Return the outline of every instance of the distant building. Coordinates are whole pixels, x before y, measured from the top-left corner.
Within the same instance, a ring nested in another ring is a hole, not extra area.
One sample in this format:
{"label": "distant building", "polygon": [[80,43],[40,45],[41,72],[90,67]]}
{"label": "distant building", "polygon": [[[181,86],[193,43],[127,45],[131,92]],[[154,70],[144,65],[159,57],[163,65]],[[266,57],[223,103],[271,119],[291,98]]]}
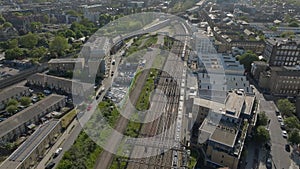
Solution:
{"label": "distant building", "polygon": [[33,134],[16,150],[0,165],[0,168],[5,169],[9,169],[11,168],[18,169],[33,168],[37,165],[41,158],[43,158],[48,148],[56,142],[58,137],[61,132],[61,123],[60,121],[55,119],[56,120],[51,120],[39,126]]}
{"label": "distant building", "polygon": [[277,38],[273,38],[275,39],[270,39],[266,40],[266,46],[263,54],[264,58],[266,58],[270,66],[292,66],[299,65],[300,63],[300,39],[295,39]]}
{"label": "distant building", "polygon": [[[197,109],[192,111],[196,113],[206,117],[203,121],[199,129],[199,135],[198,142],[201,143],[205,142],[206,146],[207,145],[205,149],[207,158],[206,157],[205,162],[206,166],[215,167],[215,168],[222,167],[228,167],[232,169],[237,169],[241,155],[244,145],[245,140],[248,134],[251,133],[252,129],[255,125],[256,121],[256,115],[254,112],[254,106],[255,96],[246,94],[240,90],[234,90],[229,92],[225,101],[224,104],[214,102],[203,99],[199,99],[197,102]],[[220,121],[216,121],[219,117]]]}
{"label": "distant building", "polygon": [[0,94],[0,110],[4,108],[5,108],[5,107],[7,103],[10,99],[17,99],[17,100],[21,98],[23,96],[28,96],[30,94],[29,89],[28,87],[20,86],[13,86],[11,87],[10,87],[1,91]]}
{"label": "distant building", "polygon": [[144,2],[142,1],[129,1],[127,5],[128,7],[133,8],[143,8],[144,6]]}
{"label": "distant building", "polygon": [[50,71],[62,72],[66,72],[70,71],[73,72],[76,66],[77,71],[78,70],[83,70],[85,62],[84,58],[65,58],[63,59],[52,59],[48,62],[48,66]]}
{"label": "distant building", "polygon": [[0,123],[0,141],[3,143],[9,142],[16,139],[28,130],[28,126],[32,124],[38,124],[45,115],[53,111],[55,111],[65,106],[65,97],[63,96],[52,94],[44,99],[16,114]]}

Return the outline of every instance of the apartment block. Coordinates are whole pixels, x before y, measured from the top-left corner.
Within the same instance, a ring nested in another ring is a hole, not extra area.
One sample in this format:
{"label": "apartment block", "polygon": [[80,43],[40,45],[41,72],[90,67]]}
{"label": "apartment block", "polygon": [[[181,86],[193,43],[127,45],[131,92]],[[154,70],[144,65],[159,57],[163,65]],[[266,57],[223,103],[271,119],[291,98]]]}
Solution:
{"label": "apartment block", "polygon": [[255,125],[256,121],[256,116],[254,109],[255,96],[247,94],[241,90],[233,90],[228,93],[226,98],[223,104],[203,99],[199,99],[195,100],[194,104],[194,108],[193,113],[198,115],[199,120],[202,120],[198,135],[198,144],[204,144],[205,149],[207,158],[205,160],[205,165],[212,167],[228,167],[232,169],[237,169],[241,155],[244,145],[245,140],[247,136]]}
{"label": "apartment block", "polygon": [[23,169],[34,168],[42,158],[43,157],[44,157],[47,150],[52,144],[54,144],[58,137],[61,132],[61,123],[58,119],[53,119],[39,126],[38,127],[32,135],[16,150],[0,165],[0,168],[5,169],[12,169],[10,168],[19,169]]}
{"label": "apartment block", "polygon": [[275,39],[270,39],[266,40],[266,46],[264,51],[263,56],[268,62],[270,66],[292,66],[299,65],[300,63],[300,39],[295,39],[277,38],[273,38]]}
{"label": "apartment block", "polygon": [[52,59],[48,62],[48,66],[50,71],[61,72],[66,72],[70,71],[73,72],[76,67],[76,70],[83,70],[84,66],[85,63],[84,58],[64,58],[62,59]]}
{"label": "apartment block", "polygon": [[4,108],[5,108],[5,106],[10,99],[19,99],[23,96],[28,96],[30,94],[29,89],[28,87],[20,86],[14,86],[7,88],[0,92],[0,110]]}
{"label": "apartment block", "polygon": [[45,115],[53,111],[59,110],[61,108],[65,106],[65,97],[60,95],[53,94],[49,96],[40,101],[33,105],[14,115],[0,123],[0,142],[4,143],[12,141],[16,139],[24,133],[28,131],[28,127],[32,124],[38,124]]}

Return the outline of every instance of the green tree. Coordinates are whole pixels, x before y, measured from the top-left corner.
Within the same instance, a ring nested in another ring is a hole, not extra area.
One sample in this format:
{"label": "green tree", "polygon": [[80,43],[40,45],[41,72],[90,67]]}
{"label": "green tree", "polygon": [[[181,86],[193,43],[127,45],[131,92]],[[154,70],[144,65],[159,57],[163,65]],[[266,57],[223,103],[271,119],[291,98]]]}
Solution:
{"label": "green tree", "polygon": [[14,48],[12,49],[6,50],[5,54],[5,58],[8,60],[10,60],[19,59],[23,57],[24,53],[22,49],[18,48]]}
{"label": "green tree", "polygon": [[291,21],[293,22],[290,22],[288,26],[291,27],[299,27],[299,24],[295,21]]}
{"label": "green tree", "polygon": [[38,41],[38,36],[36,34],[28,33],[28,34],[21,37],[19,41],[19,42],[21,46],[26,48],[31,49],[37,45]]}
{"label": "green tree", "polygon": [[257,124],[260,125],[266,126],[268,122],[268,118],[265,113],[266,112],[260,112],[258,115],[258,120]]}
{"label": "green tree", "polygon": [[283,115],[289,116],[289,117],[293,115],[294,114],[296,109],[294,104],[293,104],[287,99],[281,99],[277,101],[277,104],[278,108]]}
{"label": "green tree", "polygon": [[247,52],[237,58],[241,64],[243,64],[247,72],[250,72],[251,70],[251,65],[254,61],[258,61],[259,59],[257,55],[251,51],[247,51]]}
{"label": "green tree", "polygon": [[13,25],[9,22],[5,22],[3,25],[4,29],[5,28],[13,27]]}
{"label": "green tree", "polygon": [[50,51],[53,52],[59,56],[65,55],[64,54],[65,52],[69,47],[68,43],[66,38],[60,36],[56,36],[52,42],[51,40],[49,47],[50,45]]}
{"label": "green tree", "polygon": [[67,38],[71,37],[75,38],[76,37],[76,33],[73,31],[69,29],[67,29],[64,34],[65,34],[66,39]]}
{"label": "green tree", "polygon": [[294,144],[298,145],[300,142],[300,137],[299,130],[292,130],[288,135],[288,141],[292,143],[293,144]]}
{"label": "green tree", "polygon": [[293,36],[295,35],[294,32],[288,31],[287,32],[283,32],[280,36],[284,38],[294,37]]}
{"label": "green tree", "polygon": [[0,24],[4,24],[6,22],[5,18],[1,15],[0,16]]}
{"label": "green tree", "polygon": [[28,97],[22,97],[20,100],[21,105],[25,106],[29,106],[31,102],[31,99]]}
{"label": "green tree", "polygon": [[31,22],[30,25],[30,30],[33,32],[40,32],[42,28],[42,23],[40,22]]}
{"label": "green tree", "polygon": [[300,129],[300,124],[298,118],[295,116],[291,116],[293,117],[289,117],[284,119],[284,123],[287,129],[289,130],[296,129],[294,128],[299,129]]}
{"label": "green tree", "polygon": [[48,41],[46,37],[40,37],[37,44],[37,47],[43,47],[48,48],[49,46],[49,45]]}
{"label": "green tree", "polygon": [[11,49],[19,47],[18,46],[18,40],[16,39],[11,39],[13,40],[9,40],[7,43],[7,49]]}
{"label": "green tree", "polygon": [[7,102],[7,106],[13,105],[16,106],[18,105],[18,101],[15,99],[11,99]]}
{"label": "green tree", "polygon": [[34,49],[29,51],[29,57],[35,58],[39,58],[44,57],[47,53],[47,49],[44,47],[40,47],[38,48],[34,48]]}
{"label": "green tree", "polygon": [[263,126],[258,126],[256,130],[256,138],[258,141],[263,143],[269,141],[270,139],[270,135],[268,130]]}
{"label": "green tree", "polygon": [[8,113],[12,115],[15,114],[18,109],[17,106],[13,105],[11,105],[7,107],[6,110]]}

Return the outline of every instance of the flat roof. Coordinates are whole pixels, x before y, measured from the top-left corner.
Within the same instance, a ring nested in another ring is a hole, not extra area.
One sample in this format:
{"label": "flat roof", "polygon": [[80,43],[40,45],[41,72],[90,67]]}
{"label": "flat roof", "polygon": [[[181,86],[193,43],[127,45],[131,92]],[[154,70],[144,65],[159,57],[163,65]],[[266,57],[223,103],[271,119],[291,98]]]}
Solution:
{"label": "flat roof", "polygon": [[28,87],[20,86],[14,86],[7,88],[0,92],[0,102],[1,102],[18,94],[27,90],[28,92],[29,88]]}
{"label": "flat roof", "polygon": [[34,117],[38,115],[46,109],[47,109],[53,105],[65,99],[65,96],[58,95],[54,94],[51,94],[51,95],[47,97],[33,105],[16,114],[0,123],[0,139],[8,133],[20,126],[34,118]]}
{"label": "flat roof", "polygon": [[[225,106],[226,112],[228,111],[233,113],[235,114],[229,114],[232,115],[238,118],[240,116],[243,106],[245,102],[245,94],[243,92],[239,91],[234,91],[229,93],[226,99]],[[228,114],[227,112],[226,114]]]}
{"label": "flat roof", "polygon": [[39,145],[49,134],[60,122],[60,121],[56,119],[53,119],[45,123],[38,127],[36,131],[16,150],[4,161],[0,167],[1,168],[5,169],[18,168],[23,162]]}
{"label": "flat roof", "polygon": [[215,124],[211,122],[207,119],[205,119],[200,128],[202,134],[202,131],[207,138],[208,133],[209,135],[209,140],[211,140],[215,142],[226,145],[230,147],[234,147],[235,142],[238,134],[238,131],[234,128],[224,125],[220,122],[219,124]]}
{"label": "flat roof", "polygon": [[225,105],[221,103],[206,99],[200,98],[194,98],[194,105],[199,105],[199,106],[208,108],[214,111],[214,112],[218,112],[225,107]]}
{"label": "flat roof", "polygon": [[79,63],[84,62],[84,58],[64,58],[60,59],[52,59],[47,63]]}

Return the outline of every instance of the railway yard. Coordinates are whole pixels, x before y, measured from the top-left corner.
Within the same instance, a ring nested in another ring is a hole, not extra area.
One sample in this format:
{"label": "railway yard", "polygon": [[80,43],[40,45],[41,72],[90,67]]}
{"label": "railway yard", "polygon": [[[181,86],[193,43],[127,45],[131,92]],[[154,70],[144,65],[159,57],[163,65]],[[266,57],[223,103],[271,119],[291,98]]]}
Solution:
{"label": "railway yard", "polygon": [[[182,130],[183,107],[186,70],[185,69],[183,59],[186,54],[184,48],[185,44],[179,41],[175,41],[168,56],[164,62],[162,70],[154,70],[159,72],[155,80],[155,89],[152,93],[151,98],[151,105],[145,116],[143,124],[141,128],[137,139],[129,139],[125,142],[134,145],[130,153],[130,159],[119,157],[118,160],[126,163],[127,169],[166,168],[175,168],[187,166],[187,155],[185,149],[181,143],[183,137],[181,136]],[[146,157],[144,158],[136,158],[138,157]]]}

